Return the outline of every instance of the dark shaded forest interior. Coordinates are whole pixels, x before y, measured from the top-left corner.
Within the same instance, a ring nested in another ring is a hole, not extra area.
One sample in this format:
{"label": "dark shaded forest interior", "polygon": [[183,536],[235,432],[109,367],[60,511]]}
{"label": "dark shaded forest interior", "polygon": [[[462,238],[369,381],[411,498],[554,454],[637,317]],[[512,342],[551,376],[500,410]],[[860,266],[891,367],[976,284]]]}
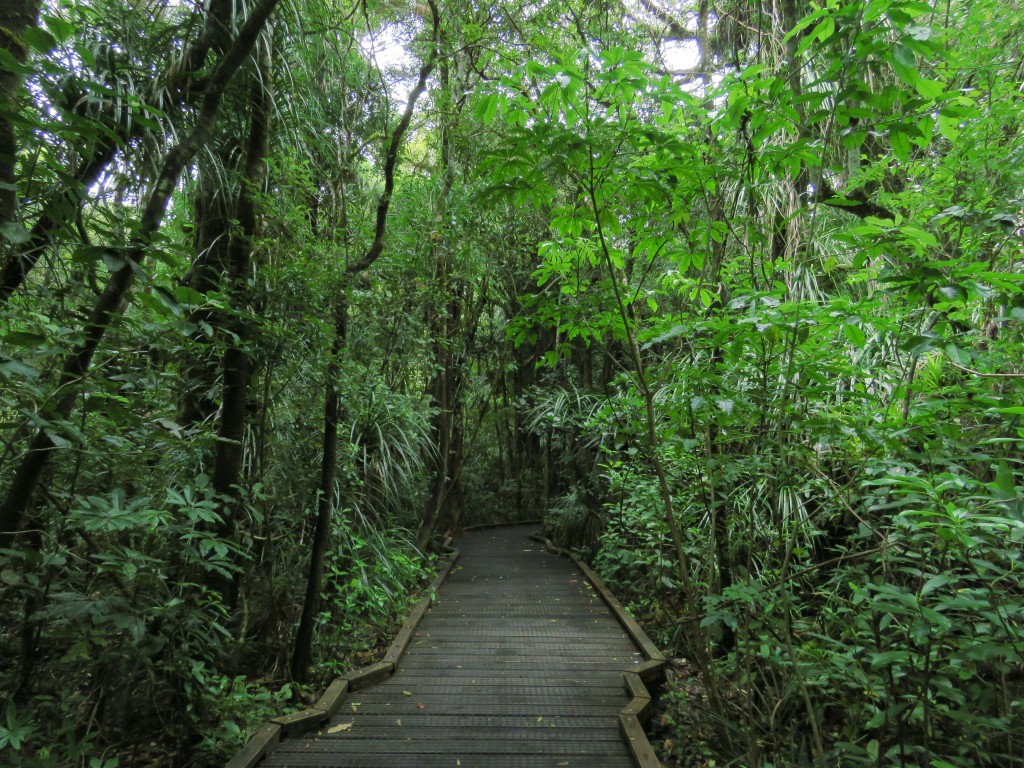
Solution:
{"label": "dark shaded forest interior", "polygon": [[0,765],[98,768],[219,766],[266,717],[304,707],[333,677],[376,660],[436,566],[438,541],[467,525],[540,519],[556,542],[588,559],[671,659],[651,735],[667,766],[972,768],[1024,764],[1022,380],[1024,376],[1024,15],[1016,0],[628,0],[357,2],[326,0],[3,0],[0,20]]}

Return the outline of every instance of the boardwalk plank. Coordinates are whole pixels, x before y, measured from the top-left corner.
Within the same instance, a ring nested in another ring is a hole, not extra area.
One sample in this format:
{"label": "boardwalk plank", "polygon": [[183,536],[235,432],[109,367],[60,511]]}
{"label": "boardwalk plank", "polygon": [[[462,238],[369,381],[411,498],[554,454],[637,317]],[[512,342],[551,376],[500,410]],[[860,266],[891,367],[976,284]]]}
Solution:
{"label": "boardwalk plank", "polygon": [[568,754],[532,755],[497,754],[465,756],[455,755],[424,755],[394,754],[378,751],[359,753],[355,752],[328,756],[303,752],[290,755],[286,761],[279,764],[284,768],[319,768],[323,766],[334,768],[412,768],[503,768],[622,768],[623,764],[632,766],[632,760],[619,756],[581,756]]}
{"label": "boardwalk plank", "polygon": [[372,687],[348,695],[333,718],[316,732],[285,742],[263,763],[270,768],[459,768],[632,768],[632,758],[620,735],[619,711],[630,701],[621,674],[646,660],[577,567],[529,539],[525,528],[476,531],[455,542],[463,554],[416,630],[393,676]]}

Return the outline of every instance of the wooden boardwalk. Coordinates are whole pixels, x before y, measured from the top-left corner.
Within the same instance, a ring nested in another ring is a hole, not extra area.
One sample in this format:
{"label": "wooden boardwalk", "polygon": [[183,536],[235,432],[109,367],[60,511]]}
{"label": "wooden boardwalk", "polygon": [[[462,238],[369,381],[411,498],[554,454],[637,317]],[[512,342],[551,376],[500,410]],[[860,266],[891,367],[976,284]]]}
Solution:
{"label": "wooden boardwalk", "polygon": [[462,556],[438,594],[439,601],[425,616],[395,674],[378,685],[350,695],[332,720],[312,733],[284,741],[261,765],[273,768],[324,766],[339,768],[631,768],[634,763],[620,735],[617,713],[630,700],[624,689],[622,673],[646,660],[575,565],[528,538],[531,528],[491,528],[466,534],[455,542]]}

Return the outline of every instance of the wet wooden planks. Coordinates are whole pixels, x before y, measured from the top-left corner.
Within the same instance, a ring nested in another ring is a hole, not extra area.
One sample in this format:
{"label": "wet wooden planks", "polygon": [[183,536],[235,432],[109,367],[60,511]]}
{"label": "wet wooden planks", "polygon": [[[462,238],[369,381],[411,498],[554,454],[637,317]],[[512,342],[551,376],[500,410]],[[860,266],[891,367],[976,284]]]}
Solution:
{"label": "wet wooden planks", "polygon": [[317,732],[285,741],[262,765],[278,768],[329,766],[336,768],[632,768],[633,761],[620,736],[617,713],[630,700],[623,687],[622,673],[646,660],[573,563],[545,552],[544,546],[530,540],[527,528],[496,528],[466,534],[456,543],[462,554],[393,676],[374,687],[349,695],[338,714]]}

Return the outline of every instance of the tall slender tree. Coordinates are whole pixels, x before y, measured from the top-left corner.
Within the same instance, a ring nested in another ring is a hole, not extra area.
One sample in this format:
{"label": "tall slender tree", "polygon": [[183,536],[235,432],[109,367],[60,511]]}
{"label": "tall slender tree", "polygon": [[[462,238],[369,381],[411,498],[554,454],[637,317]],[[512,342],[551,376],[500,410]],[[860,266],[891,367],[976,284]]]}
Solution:
{"label": "tall slender tree", "polygon": [[348,302],[345,294],[349,287],[348,282],[372,266],[384,251],[387,232],[388,214],[395,188],[395,178],[399,155],[414,114],[417,101],[427,89],[428,81],[438,61],[441,18],[435,0],[428,0],[431,17],[431,33],[426,54],[420,67],[415,85],[410,92],[403,112],[387,143],[383,171],[384,186],[377,203],[372,242],[366,251],[344,269],[345,282],[334,301],[333,339],[326,367],[326,391],[324,409],[321,469],[317,494],[317,512],[302,610],[291,660],[291,673],[293,678],[300,681],[305,679],[312,653],[312,639],[319,607],[325,557],[331,534],[331,523],[336,495],[335,490],[339,416],[339,359],[346,346],[348,322]]}

